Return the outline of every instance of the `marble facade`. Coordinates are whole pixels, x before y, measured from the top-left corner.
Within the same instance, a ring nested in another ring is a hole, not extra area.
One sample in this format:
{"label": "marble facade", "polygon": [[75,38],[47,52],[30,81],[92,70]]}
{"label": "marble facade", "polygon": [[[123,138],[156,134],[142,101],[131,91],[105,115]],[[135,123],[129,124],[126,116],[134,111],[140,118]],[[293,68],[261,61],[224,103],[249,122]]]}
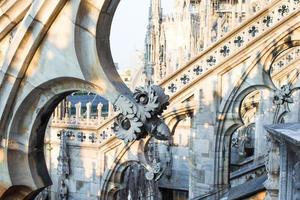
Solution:
{"label": "marble facade", "polygon": [[[120,194],[137,197],[132,192],[136,184],[139,191],[146,191],[155,198],[177,196],[183,199],[242,199],[246,198],[287,199],[297,199],[299,195],[298,126],[299,118],[299,78],[300,0],[239,1],[178,1],[179,17],[173,20],[197,20],[196,10],[205,11],[200,13],[212,17],[220,15],[216,20],[220,23],[208,18],[195,33],[201,35],[199,42],[207,39],[202,51],[195,51],[193,56],[185,56],[192,48],[187,45],[185,49],[169,56],[180,57],[172,62],[182,59],[177,68],[167,73],[161,72],[164,55],[158,50],[153,54],[149,51],[146,72],[165,92],[155,86],[141,88],[133,92],[127,88],[119,76],[112,61],[109,46],[109,27],[119,0],[92,1],[88,0],[35,0],[5,0],[0,2],[0,47],[1,54],[0,95],[0,198],[5,199],[21,199],[44,198],[42,190],[46,188],[51,198],[72,199],[108,199],[123,198]],[[109,115],[103,119],[100,103],[96,112],[90,112],[91,104],[86,105],[87,113],[82,110],[82,104],[76,104],[76,115],[70,115],[63,106],[56,107],[67,96],[78,90],[91,92],[104,97],[110,102]],[[166,18],[165,33],[158,42],[147,36],[148,45],[168,43],[168,27]],[[160,17],[157,0],[151,5],[155,10],[150,21],[154,24]],[[233,136],[237,134],[239,140],[236,154],[232,153]],[[208,27],[215,28],[217,34],[199,34]],[[174,49],[183,42],[199,44],[189,38],[174,45]],[[194,31],[184,27],[182,38]],[[148,29],[151,36],[157,27],[153,26]],[[153,141],[150,135],[167,141]],[[113,113],[113,106],[118,108],[119,112]],[[232,172],[232,163],[238,170]],[[234,156],[240,158],[232,162]],[[228,30],[223,35],[221,30]],[[58,170],[61,165],[65,170]]]}

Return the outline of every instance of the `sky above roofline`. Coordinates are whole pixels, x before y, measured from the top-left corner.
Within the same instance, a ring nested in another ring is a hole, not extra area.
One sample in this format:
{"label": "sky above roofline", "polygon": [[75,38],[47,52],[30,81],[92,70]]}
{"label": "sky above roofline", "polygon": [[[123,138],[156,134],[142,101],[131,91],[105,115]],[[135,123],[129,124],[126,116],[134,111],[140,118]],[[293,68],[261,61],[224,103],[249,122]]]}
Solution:
{"label": "sky above roofline", "polygon": [[[118,7],[113,20],[110,39],[112,55],[115,63],[118,63],[118,67],[120,70],[124,70],[128,68],[135,68],[140,67],[137,61],[137,56],[141,57],[142,52],[140,52],[144,50],[144,42],[148,20],[148,12],[149,8],[150,0],[121,0]],[[169,13],[171,9],[173,0],[162,0],[162,6],[165,13]]]}

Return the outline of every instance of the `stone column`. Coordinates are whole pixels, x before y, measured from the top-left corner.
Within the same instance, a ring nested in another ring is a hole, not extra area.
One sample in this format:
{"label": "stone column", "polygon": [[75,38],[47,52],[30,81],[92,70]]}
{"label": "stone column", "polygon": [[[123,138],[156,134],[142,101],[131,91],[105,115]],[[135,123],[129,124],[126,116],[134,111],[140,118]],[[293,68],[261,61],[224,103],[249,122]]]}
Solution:
{"label": "stone column", "polygon": [[211,1],[206,1],[208,0],[204,1],[206,2],[206,6],[205,4],[206,10],[206,20],[207,18],[206,24],[207,26],[205,30],[207,30],[206,35],[207,36],[206,39],[206,47],[208,47],[211,43],[211,38],[212,40],[211,36],[212,18],[211,14],[212,12],[212,8]]}
{"label": "stone column", "polygon": [[231,16],[230,27],[229,31],[233,30],[236,26],[236,15],[235,17],[236,9],[236,5],[232,5],[231,8]]}
{"label": "stone column", "polygon": [[266,169],[268,174],[268,178],[265,182],[264,185],[266,187],[267,191],[267,192],[265,200],[278,200],[279,194],[279,178],[280,166],[279,147],[279,143],[270,136],[268,136],[269,140],[268,143],[269,153],[267,157],[266,165]]}
{"label": "stone column", "polygon": [[71,102],[67,101],[66,104],[65,117],[66,118],[72,117],[71,116],[71,106],[72,106]]}
{"label": "stone column", "polygon": [[75,104],[76,112],[76,123],[78,123],[80,118],[81,118],[81,102],[77,102],[79,103]]}
{"label": "stone column", "polygon": [[112,104],[110,102],[108,105],[108,117],[109,117],[113,116],[114,112],[114,109]]}
{"label": "stone column", "polygon": [[266,130],[264,129],[264,125],[269,123],[272,122],[272,113],[271,104],[268,103],[273,101],[270,98],[270,92],[261,90],[259,96],[260,94],[260,99],[258,109],[255,118],[255,146],[254,155],[255,161],[256,161],[265,156],[267,152],[266,145],[267,147],[266,136]]}
{"label": "stone column", "polygon": [[87,108],[86,112],[88,114],[86,116],[87,122],[89,122],[91,117],[91,114],[92,104],[93,103],[89,102],[86,104],[86,110]]}
{"label": "stone column", "polygon": [[61,113],[62,115],[62,111],[61,106],[62,108],[62,103],[59,103],[57,107],[57,115],[58,113],[57,119],[60,120],[61,120],[62,116]]}
{"label": "stone column", "polygon": [[[214,80],[207,80],[206,85],[201,86],[199,91],[196,91],[194,95],[196,103],[195,113],[193,117],[193,122],[190,139],[189,154],[189,186],[190,198],[194,198],[209,192],[213,190],[215,183],[214,178],[215,174],[215,129],[214,129],[216,122],[216,104],[214,96],[215,88],[215,84]],[[212,87],[207,87],[208,84]],[[201,165],[198,164],[201,162]]]}
{"label": "stone column", "polygon": [[268,174],[268,178],[264,184],[267,190],[266,200],[281,199],[287,200],[291,199],[295,200],[300,199],[300,141],[299,137],[300,129],[300,123],[288,123],[286,124],[278,124],[265,126],[269,133],[268,135],[270,139],[269,142],[269,149],[270,149],[267,162],[266,167]]}
{"label": "stone column", "polygon": [[101,103],[100,102],[97,106],[97,110],[98,114],[97,116],[98,118],[98,122],[99,120],[99,123],[102,118],[102,112],[103,104]]}
{"label": "stone column", "polygon": [[61,116],[63,120],[65,118],[66,108],[66,101],[64,98],[61,103]]}
{"label": "stone column", "polygon": [[54,122],[57,122],[58,120],[58,107],[56,107],[54,111]]}

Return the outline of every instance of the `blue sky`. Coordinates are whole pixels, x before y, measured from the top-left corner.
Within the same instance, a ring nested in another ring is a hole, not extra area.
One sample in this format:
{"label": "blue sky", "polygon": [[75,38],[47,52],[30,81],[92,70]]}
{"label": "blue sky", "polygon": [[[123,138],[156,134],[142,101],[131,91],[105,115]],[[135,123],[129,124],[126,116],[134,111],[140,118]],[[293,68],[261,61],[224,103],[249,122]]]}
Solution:
{"label": "blue sky", "polygon": [[[133,54],[137,50],[143,50],[144,46],[144,41],[148,19],[148,13],[150,0],[121,0],[114,17],[112,26],[110,39],[111,43],[111,49],[114,61],[114,62],[118,63],[121,70],[125,68],[132,67],[136,67],[132,59]],[[166,12],[170,12],[171,2],[175,0],[162,0],[162,6]]]}

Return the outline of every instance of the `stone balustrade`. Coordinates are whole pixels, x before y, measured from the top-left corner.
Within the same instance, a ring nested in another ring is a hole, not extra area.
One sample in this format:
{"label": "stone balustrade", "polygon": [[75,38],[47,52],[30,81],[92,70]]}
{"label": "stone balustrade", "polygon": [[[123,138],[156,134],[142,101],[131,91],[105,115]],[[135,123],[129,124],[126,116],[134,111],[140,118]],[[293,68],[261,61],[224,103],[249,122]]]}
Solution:
{"label": "stone balustrade", "polygon": [[77,103],[75,106],[76,110],[76,115],[71,115],[66,112],[65,114],[61,113],[60,104],[55,110],[53,116],[50,121],[51,121],[50,126],[51,127],[50,131],[55,131],[55,133],[51,132],[50,135],[58,135],[58,137],[53,139],[54,141],[59,139],[62,132],[67,132],[67,142],[71,142],[71,143],[80,145],[82,143],[92,143],[96,145],[102,143],[110,138],[114,135],[111,129],[113,124],[116,113],[112,110],[112,106],[110,106],[109,112],[105,118],[102,114],[103,103],[99,103],[97,106],[97,115],[91,113],[91,109],[92,103],[87,103],[86,107],[88,107],[84,116],[81,112],[81,103]]}

